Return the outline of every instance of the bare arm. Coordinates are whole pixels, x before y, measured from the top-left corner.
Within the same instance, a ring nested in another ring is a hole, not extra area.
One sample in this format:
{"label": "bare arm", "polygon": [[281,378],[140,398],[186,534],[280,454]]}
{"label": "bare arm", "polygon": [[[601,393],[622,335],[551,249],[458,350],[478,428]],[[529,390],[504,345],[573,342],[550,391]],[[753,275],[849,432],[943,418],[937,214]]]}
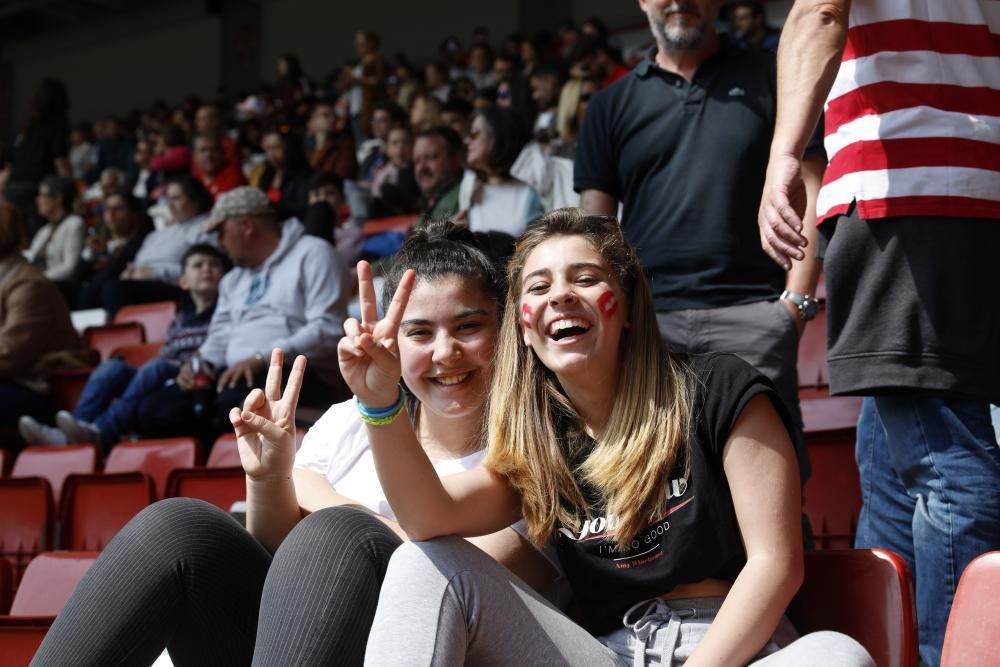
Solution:
{"label": "bare arm", "polygon": [[618,202],[615,196],[599,190],[593,189],[589,189],[582,192],[580,206],[588,213],[594,215],[606,215],[611,216],[616,215],[618,207]]}
{"label": "bare arm", "polygon": [[795,194],[802,186],[799,164],[810,134],[815,127],[825,99],[835,79],[846,40],[851,0],[797,0],[786,21],[778,54],[778,88],[777,115],[759,221],[762,246],[775,261],[787,269],[791,268],[790,259],[803,259],[806,237],[802,235],[805,198],[796,199]]}
{"label": "bare arm", "polygon": [[732,665],[745,665],[768,642],[787,606],[801,584],[803,573],[801,526],[800,485],[793,446],[777,413],[767,397],[757,395],[746,407],[736,423],[723,452],[723,462],[748,560],[738,576],[711,626],[687,663],[689,667]]}
{"label": "bare arm", "polygon": [[[806,200],[803,219],[802,233],[807,241],[803,259],[792,262],[787,274],[785,288],[790,291],[805,295],[815,295],[815,290],[822,267],[822,263],[818,258],[815,251],[818,232],[816,224],[816,203],[825,167],[824,160],[818,155],[802,161],[801,171]],[[789,302],[785,302],[794,315],[800,334],[807,324],[800,319],[796,307]]]}

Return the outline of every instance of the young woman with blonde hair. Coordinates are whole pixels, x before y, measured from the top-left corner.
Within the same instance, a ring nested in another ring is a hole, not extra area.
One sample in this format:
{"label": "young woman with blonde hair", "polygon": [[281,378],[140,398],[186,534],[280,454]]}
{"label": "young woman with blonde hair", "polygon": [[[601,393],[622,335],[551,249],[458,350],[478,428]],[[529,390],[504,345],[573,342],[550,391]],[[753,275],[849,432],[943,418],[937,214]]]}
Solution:
{"label": "young woman with blonde hair", "polygon": [[[366,665],[550,664],[559,665],[747,665],[872,665],[862,646],[837,633],[819,633],[797,640],[783,613],[802,580],[799,484],[786,411],[769,380],[731,354],[679,359],[662,347],[644,274],[613,219],[587,215],[578,209],[559,209],[544,217],[521,238],[508,269],[508,293],[491,391],[486,465],[440,480],[404,423],[391,419],[398,402],[399,363],[391,346],[414,276],[406,274],[383,321],[349,322],[340,345],[341,369],[364,411],[383,416],[368,422],[369,438],[383,490],[412,541],[396,551],[390,564],[366,652]],[[554,536],[579,612],[579,625],[456,536],[485,534],[522,516],[538,544]]]}

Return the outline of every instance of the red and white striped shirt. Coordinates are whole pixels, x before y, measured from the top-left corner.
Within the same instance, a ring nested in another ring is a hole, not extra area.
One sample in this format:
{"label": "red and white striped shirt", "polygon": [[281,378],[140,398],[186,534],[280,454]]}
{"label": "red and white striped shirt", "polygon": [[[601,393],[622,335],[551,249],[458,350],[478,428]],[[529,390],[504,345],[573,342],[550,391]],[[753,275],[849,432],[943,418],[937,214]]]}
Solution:
{"label": "red and white striped shirt", "polygon": [[829,162],[817,204],[818,222],[847,211],[855,200],[862,220],[897,216],[934,216],[1000,218],[1000,0],[854,0],[850,12],[848,37],[840,68],[825,106],[825,144]]}

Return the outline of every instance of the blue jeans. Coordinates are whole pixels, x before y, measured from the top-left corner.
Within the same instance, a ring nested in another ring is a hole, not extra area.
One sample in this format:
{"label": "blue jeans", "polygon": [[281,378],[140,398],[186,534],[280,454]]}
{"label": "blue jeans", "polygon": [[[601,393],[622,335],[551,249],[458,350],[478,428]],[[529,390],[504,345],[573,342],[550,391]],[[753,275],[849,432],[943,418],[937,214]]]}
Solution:
{"label": "blue jeans", "polygon": [[865,399],[858,424],[856,456],[860,474],[863,501],[855,547],[862,548],[879,547],[895,551],[905,558],[914,572],[921,660],[934,667],[940,663],[944,633],[958,581],[967,564],[980,554],[1000,548],[1000,453],[990,420],[989,404],[984,400],[924,396],[888,395]]}
{"label": "blue jeans", "polygon": [[74,417],[81,421],[94,423],[100,431],[102,443],[108,445],[117,442],[121,433],[132,430],[136,427],[136,418],[139,406],[144,398],[163,387],[167,380],[175,378],[179,367],[160,358],[150,361],[137,369],[118,359],[111,359],[97,367],[88,380],[74,411]]}

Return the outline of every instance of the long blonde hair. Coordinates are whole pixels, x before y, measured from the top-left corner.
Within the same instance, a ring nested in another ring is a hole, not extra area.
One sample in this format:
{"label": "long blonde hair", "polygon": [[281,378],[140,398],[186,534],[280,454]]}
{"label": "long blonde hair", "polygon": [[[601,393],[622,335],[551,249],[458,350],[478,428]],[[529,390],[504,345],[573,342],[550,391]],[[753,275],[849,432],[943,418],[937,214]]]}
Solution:
{"label": "long blonde hair", "polygon": [[[691,376],[686,367],[671,357],[660,339],[648,284],[634,250],[625,242],[615,219],[588,215],[577,207],[554,210],[535,223],[521,238],[508,265],[508,291],[488,406],[487,466],[506,477],[519,493],[531,540],[540,545],[549,539],[558,524],[578,531],[581,513],[589,515],[588,505],[573,473],[599,494],[616,534],[616,543],[624,550],[653,516],[666,508],[669,476],[676,463],[684,461],[691,414]],[[577,464],[566,429],[566,421],[580,420],[554,374],[542,364],[532,350],[523,343],[519,314],[522,272],[529,254],[543,242],[558,236],[581,236],[610,264],[626,296],[629,327],[623,330],[617,391],[607,423],[590,453]]]}

